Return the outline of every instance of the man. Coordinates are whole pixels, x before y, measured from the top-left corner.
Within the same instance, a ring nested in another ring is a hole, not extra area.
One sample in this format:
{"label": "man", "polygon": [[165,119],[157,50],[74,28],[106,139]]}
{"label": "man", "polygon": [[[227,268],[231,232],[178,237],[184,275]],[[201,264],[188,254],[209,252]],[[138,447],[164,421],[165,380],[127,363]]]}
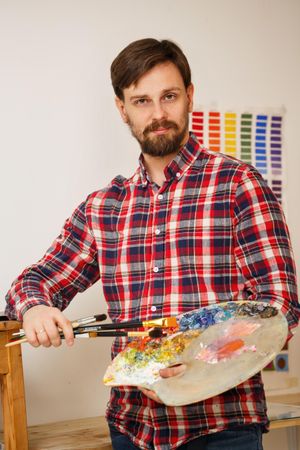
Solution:
{"label": "man", "polygon": [[[132,43],[119,54],[111,66],[112,83],[116,94],[116,104],[122,118],[138,141],[142,152],[137,170],[131,178],[117,177],[106,188],[92,194],[76,209],[51,247],[38,263],[25,270],[14,283],[7,297],[7,314],[21,320],[29,341],[33,346],[60,346],[58,327],[62,328],[68,344],[73,344],[72,326],[60,311],[66,307],[77,292],[81,292],[101,278],[110,316],[113,321],[120,322],[132,319],[146,320],[151,318],[174,315],[222,301],[245,299],[270,302],[285,313],[291,331],[297,324],[299,314],[294,266],[287,229],[279,204],[262,178],[254,168],[232,158],[211,152],[199,146],[195,136],[188,133],[188,116],[193,106],[193,89],[189,65],[182,51],[173,42],[144,39]],[[181,407],[168,407],[150,390],[124,387],[113,390],[107,412],[114,449],[194,449],[253,450],[262,448],[261,437],[268,424],[264,394],[260,373],[230,391],[205,401]],[[125,343],[121,338],[113,344],[113,356],[125,347]],[[172,376],[184,368],[180,367],[163,370],[161,376]]]}

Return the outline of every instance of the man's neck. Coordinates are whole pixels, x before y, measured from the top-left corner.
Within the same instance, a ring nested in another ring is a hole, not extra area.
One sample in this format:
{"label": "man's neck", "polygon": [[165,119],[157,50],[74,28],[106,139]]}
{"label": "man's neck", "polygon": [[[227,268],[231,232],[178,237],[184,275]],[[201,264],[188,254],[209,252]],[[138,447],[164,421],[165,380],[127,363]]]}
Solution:
{"label": "man's neck", "polygon": [[155,157],[145,154],[143,155],[145,168],[152,182],[156,183],[158,186],[162,186],[166,179],[164,172],[165,167],[174,159],[177,153],[173,153],[162,157]]}

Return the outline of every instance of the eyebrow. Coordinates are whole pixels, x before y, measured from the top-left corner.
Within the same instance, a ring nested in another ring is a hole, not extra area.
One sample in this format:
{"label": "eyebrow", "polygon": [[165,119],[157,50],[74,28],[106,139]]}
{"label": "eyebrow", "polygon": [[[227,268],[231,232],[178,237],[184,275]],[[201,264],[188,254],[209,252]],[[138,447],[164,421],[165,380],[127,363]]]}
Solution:
{"label": "eyebrow", "polygon": [[[160,93],[163,95],[167,93],[167,92],[174,91],[181,91],[182,89],[178,87],[172,87],[165,89]],[[139,94],[137,95],[131,96],[129,100],[133,100],[141,98],[146,98],[150,96],[147,94]]]}

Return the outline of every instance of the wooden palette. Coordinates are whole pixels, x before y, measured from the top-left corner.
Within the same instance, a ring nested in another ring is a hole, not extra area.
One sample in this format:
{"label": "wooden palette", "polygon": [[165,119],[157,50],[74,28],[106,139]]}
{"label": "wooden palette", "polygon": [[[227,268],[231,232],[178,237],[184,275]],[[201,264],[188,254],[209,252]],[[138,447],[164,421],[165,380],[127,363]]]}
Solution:
{"label": "wooden palette", "polygon": [[[236,301],[222,303],[199,309],[177,316],[178,330],[174,333],[162,338],[148,341],[136,340],[129,344],[110,364],[104,376],[104,383],[109,386],[129,385],[145,387],[154,391],[165,404],[175,406],[193,403],[219,394],[243,382],[258,372],[270,362],[282,348],[286,341],[288,328],[286,318],[279,310],[265,302]],[[168,378],[160,378],[159,369],[183,362],[187,366],[183,374]]]}

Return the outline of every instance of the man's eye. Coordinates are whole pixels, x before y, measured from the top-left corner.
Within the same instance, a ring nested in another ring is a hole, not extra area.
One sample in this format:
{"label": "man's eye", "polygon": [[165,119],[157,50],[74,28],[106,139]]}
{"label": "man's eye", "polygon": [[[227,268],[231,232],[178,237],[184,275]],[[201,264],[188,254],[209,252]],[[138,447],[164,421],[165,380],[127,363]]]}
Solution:
{"label": "man's eye", "polygon": [[141,99],[136,99],[134,102],[135,105],[140,106],[146,105],[148,103],[148,99],[144,98],[139,98]]}
{"label": "man's eye", "polygon": [[171,102],[169,101],[174,101],[176,98],[177,97],[175,93],[169,93],[165,95],[164,98],[166,101]]}

